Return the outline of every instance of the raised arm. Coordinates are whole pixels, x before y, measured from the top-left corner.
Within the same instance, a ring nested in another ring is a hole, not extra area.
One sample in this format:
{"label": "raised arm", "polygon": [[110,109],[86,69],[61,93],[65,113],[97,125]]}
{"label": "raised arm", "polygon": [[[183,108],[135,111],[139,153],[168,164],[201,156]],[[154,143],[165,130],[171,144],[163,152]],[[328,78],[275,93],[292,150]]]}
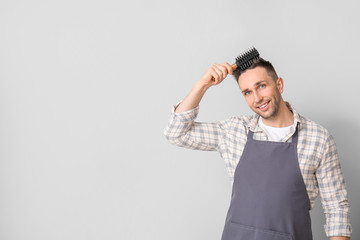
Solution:
{"label": "raised arm", "polygon": [[232,67],[227,63],[222,64],[213,64],[202,77],[194,86],[188,95],[176,106],[174,106],[171,117],[163,133],[170,143],[178,146],[197,150],[214,151],[218,149],[219,143],[224,133],[224,128],[226,128],[226,120],[214,123],[209,123],[195,122],[199,109],[199,104],[207,89],[222,82],[228,74],[232,74]]}
{"label": "raised arm", "polygon": [[221,64],[213,64],[206,72],[198,82],[196,82],[194,86],[190,92],[176,109],[175,112],[179,113],[187,111],[193,109],[198,106],[203,96],[208,89],[212,86],[220,84],[227,76],[228,74],[232,74],[233,70],[229,63],[225,63]]}

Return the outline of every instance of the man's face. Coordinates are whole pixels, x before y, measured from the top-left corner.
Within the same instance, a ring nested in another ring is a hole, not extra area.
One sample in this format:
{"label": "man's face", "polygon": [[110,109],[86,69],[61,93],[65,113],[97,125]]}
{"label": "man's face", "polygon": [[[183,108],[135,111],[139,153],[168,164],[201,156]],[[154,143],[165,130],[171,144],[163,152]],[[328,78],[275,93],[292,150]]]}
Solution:
{"label": "man's face", "polygon": [[245,98],[247,103],[252,110],[259,115],[264,119],[270,120],[275,118],[279,110],[281,100],[282,100],[281,94],[283,91],[283,80],[279,78],[275,81],[268,74],[265,68],[261,67],[256,67],[256,68],[247,70],[239,76],[238,83],[240,88]]}

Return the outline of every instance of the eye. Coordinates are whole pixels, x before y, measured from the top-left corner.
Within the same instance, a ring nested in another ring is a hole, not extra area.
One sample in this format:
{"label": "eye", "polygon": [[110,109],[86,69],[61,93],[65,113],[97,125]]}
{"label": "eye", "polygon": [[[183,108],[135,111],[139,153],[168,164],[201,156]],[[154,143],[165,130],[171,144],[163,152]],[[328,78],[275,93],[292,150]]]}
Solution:
{"label": "eye", "polygon": [[250,95],[250,93],[252,92],[248,91],[244,93],[245,96]]}
{"label": "eye", "polygon": [[261,84],[260,86],[259,84],[259,88],[265,88],[265,84]]}

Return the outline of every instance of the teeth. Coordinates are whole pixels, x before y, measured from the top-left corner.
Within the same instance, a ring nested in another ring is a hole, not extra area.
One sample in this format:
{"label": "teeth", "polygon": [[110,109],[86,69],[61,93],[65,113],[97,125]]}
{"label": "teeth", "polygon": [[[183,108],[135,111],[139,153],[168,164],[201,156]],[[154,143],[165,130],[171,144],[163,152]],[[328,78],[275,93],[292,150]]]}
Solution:
{"label": "teeth", "polygon": [[258,108],[263,108],[268,104],[266,103],[262,105]]}

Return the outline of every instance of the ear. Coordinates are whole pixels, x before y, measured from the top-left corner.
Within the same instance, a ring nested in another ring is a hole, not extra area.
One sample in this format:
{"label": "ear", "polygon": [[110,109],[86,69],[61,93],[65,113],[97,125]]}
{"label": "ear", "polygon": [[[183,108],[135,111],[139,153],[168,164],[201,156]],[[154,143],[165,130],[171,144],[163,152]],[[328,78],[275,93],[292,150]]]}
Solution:
{"label": "ear", "polygon": [[278,78],[276,81],[276,85],[278,89],[281,94],[283,93],[284,82],[282,78]]}

